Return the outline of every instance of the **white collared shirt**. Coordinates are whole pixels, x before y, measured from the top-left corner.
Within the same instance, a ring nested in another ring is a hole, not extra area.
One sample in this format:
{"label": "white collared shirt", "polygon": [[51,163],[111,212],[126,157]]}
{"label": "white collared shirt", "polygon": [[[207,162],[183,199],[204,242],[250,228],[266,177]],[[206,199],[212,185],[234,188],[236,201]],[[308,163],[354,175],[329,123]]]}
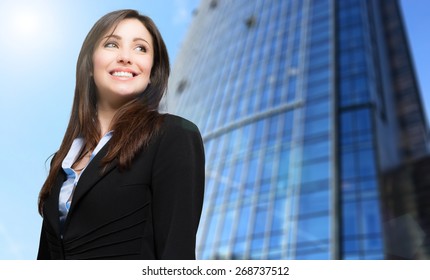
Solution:
{"label": "white collared shirt", "polygon": [[69,151],[62,163],[62,168],[66,174],[67,178],[64,182],[61,188],[59,198],[60,225],[63,225],[69,211],[71,204],[74,190],[82,173],[83,173],[90,162],[109,140],[112,136],[112,131],[108,131],[101,139],[92,153],[89,160],[87,164],[82,171],[78,174],[72,167],[80,153],[84,145],[84,139],[81,137],[75,138],[73,142]]}

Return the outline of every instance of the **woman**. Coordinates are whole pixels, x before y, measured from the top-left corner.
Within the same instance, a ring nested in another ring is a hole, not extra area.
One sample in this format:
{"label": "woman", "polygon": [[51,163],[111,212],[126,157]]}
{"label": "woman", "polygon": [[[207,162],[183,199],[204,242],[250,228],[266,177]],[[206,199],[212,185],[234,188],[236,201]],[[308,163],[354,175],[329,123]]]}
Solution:
{"label": "woman", "polygon": [[204,152],[201,137],[195,125],[177,116],[160,114],[157,110],[161,99],[166,90],[170,70],[168,56],[162,37],[151,19],[133,10],[121,10],[104,15],[91,29],[84,42],[77,61],[76,85],[71,117],[62,144],[52,160],[49,174],[39,194],[39,211],[43,218],[38,259],[195,259],[195,238],[202,206],[204,183]]}

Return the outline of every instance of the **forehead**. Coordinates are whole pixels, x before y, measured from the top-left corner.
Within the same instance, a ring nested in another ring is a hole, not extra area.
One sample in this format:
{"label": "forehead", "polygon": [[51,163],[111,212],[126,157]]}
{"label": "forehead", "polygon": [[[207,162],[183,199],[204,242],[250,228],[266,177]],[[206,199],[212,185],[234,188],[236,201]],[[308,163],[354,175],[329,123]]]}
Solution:
{"label": "forehead", "polygon": [[140,38],[145,40],[152,45],[152,36],[144,25],[141,21],[135,18],[131,18],[127,19],[122,19],[117,25],[112,27],[104,34],[103,38],[113,35],[120,37],[123,39],[131,39]]}

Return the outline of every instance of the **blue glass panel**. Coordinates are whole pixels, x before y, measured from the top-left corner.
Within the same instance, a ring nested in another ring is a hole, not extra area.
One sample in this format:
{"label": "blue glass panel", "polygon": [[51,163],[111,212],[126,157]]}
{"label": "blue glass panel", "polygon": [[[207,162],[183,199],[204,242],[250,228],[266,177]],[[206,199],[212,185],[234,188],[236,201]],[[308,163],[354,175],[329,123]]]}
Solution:
{"label": "blue glass panel", "polygon": [[274,145],[276,143],[278,130],[279,117],[271,117],[269,121],[269,129],[267,138],[267,142],[266,147],[270,147]]}
{"label": "blue glass panel", "polygon": [[271,190],[271,183],[270,179],[266,179],[268,180],[261,181],[260,187],[259,191],[260,195],[267,195]]}
{"label": "blue glass panel", "polygon": [[343,227],[342,228],[344,237],[345,236],[350,236],[357,235],[358,233],[357,220],[358,222],[357,204],[354,202],[350,202],[348,203],[344,203],[342,207],[343,208],[342,223]]}
{"label": "blue glass panel", "polygon": [[[341,183],[343,184],[341,185],[342,189],[343,195],[347,195],[351,193],[354,194],[359,193],[357,192],[359,189],[359,184],[355,179],[351,179],[349,180],[343,180]],[[354,198],[356,197],[355,195]]]}
{"label": "blue glass panel", "polygon": [[382,241],[380,237],[368,237],[363,240],[364,246],[364,250],[367,251],[382,251],[383,249],[383,245]]}
{"label": "blue glass panel", "polygon": [[345,253],[343,257],[344,260],[360,260],[362,259],[359,253]]}
{"label": "blue glass panel", "polygon": [[264,157],[263,167],[262,180],[268,180],[272,177],[274,161],[274,154],[270,152],[267,152],[265,158]]}
{"label": "blue glass panel", "polygon": [[367,110],[361,110],[357,112],[356,120],[357,130],[362,131],[370,131],[371,129],[371,122],[370,109],[365,109]]}
{"label": "blue glass panel", "polygon": [[358,198],[358,193],[356,190],[356,186],[357,184],[353,181],[343,181],[342,184],[342,194],[341,199],[343,203],[347,202],[356,201]]}
{"label": "blue glass panel", "polygon": [[319,40],[328,40],[329,34],[329,30],[328,28],[329,26],[328,22],[329,22],[328,18],[324,18],[327,20],[320,21],[317,25],[316,23],[312,25],[311,33],[312,39]]}
{"label": "blue glass panel", "polygon": [[232,259],[244,259],[245,257],[245,253],[246,245],[247,241],[243,239],[239,239],[241,240],[236,240],[234,244],[232,256]]}
{"label": "blue glass panel", "polygon": [[299,215],[308,215],[314,213],[322,212],[324,211],[328,211],[329,207],[329,194],[328,190],[324,190],[324,191],[317,192],[303,193],[300,195],[299,210]]}
{"label": "blue glass panel", "polygon": [[248,228],[250,220],[250,217],[251,205],[247,204],[248,205],[243,205],[241,208],[239,216],[237,232],[236,231],[236,236],[239,238],[246,236],[248,232]]}
{"label": "blue glass panel", "polygon": [[329,154],[329,142],[327,141],[322,141],[320,142],[306,143],[303,148],[303,161],[309,161],[314,159],[323,158],[327,158]]}
{"label": "blue glass panel", "polygon": [[258,158],[253,158],[248,161],[247,174],[246,182],[249,183],[254,183],[256,179],[257,172],[259,164],[259,162]]}
{"label": "blue glass panel", "polygon": [[277,178],[275,185],[276,183],[276,191],[281,192],[285,191],[287,189],[288,185],[288,177]]}
{"label": "blue glass panel", "polygon": [[279,232],[283,230],[284,228],[285,222],[287,218],[285,216],[285,209],[286,201],[285,197],[277,197],[275,201],[275,205],[273,206],[272,219],[272,232]]}
{"label": "blue glass panel", "polygon": [[321,44],[310,48],[308,55],[309,53],[309,61],[312,63],[309,65],[310,69],[315,68],[313,59],[315,59],[323,55],[323,56],[327,56],[329,53],[330,48],[329,44]]}
{"label": "blue glass panel", "polygon": [[327,83],[318,83],[314,84],[308,84],[307,96],[309,99],[313,99],[318,97],[327,96],[329,93],[329,84]]}
{"label": "blue glass panel", "polygon": [[280,155],[279,164],[278,177],[280,178],[288,176],[290,157],[290,150],[286,148],[285,148],[281,151]]}
{"label": "blue glass panel", "polygon": [[230,245],[227,243],[221,243],[217,245],[214,250],[215,254],[216,254],[215,259],[225,259],[229,258],[229,249]]}
{"label": "blue glass panel", "polygon": [[358,161],[359,175],[362,177],[372,176],[376,174],[375,160],[374,155],[372,150],[362,150],[358,152]]}
{"label": "blue glass panel", "polygon": [[354,239],[346,239],[343,243],[343,248],[346,254],[347,253],[355,252],[359,251],[360,247],[359,241],[357,239],[353,238]]}
{"label": "blue glass panel", "polygon": [[371,140],[372,142],[373,137],[371,131],[366,131],[368,132],[362,132],[358,134],[355,135],[355,142],[360,142],[365,143],[366,141],[369,145]]}
{"label": "blue glass panel", "polygon": [[318,258],[315,256],[320,255],[325,255],[329,254],[330,248],[328,239],[320,239],[322,240],[311,241],[313,242],[300,243],[296,245],[296,258],[301,259],[307,259]]}
{"label": "blue glass panel", "polygon": [[330,229],[330,220],[327,212],[327,215],[314,217],[305,218],[301,218],[298,222],[297,241],[298,243],[303,242],[313,242],[313,246],[316,247],[318,246],[319,240],[325,240],[329,238],[330,234],[329,235]]}
{"label": "blue glass panel", "polygon": [[[282,233],[273,233],[273,230],[272,231],[272,233],[270,237],[270,248],[274,248],[272,249],[279,248],[277,249],[281,248],[282,242],[282,241],[284,237]],[[280,223],[283,224],[283,221]],[[272,230],[273,228],[273,224],[272,226]]]}
{"label": "blue glass panel", "polygon": [[319,49],[320,44],[311,47],[312,49],[316,49],[315,53],[310,54],[308,60],[312,62],[309,66],[310,71],[311,70],[316,69],[322,69],[327,70],[327,66],[329,65],[330,57],[329,52],[325,50],[322,50],[317,52]]}
{"label": "blue glass panel", "polygon": [[229,241],[230,237],[232,233],[233,221],[234,213],[233,209],[227,209],[227,211],[224,216],[223,226],[221,236],[221,242],[225,243],[225,242]]}
{"label": "blue glass panel", "polygon": [[316,181],[324,180],[328,178],[329,178],[329,162],[325,161],[321,161],[321,162],[303,164],[302,175],[302,183],[306,183]]}
{"label": "blue glass panel", "polygon": [[205,246],[207,246],[214,243],[215,239],[214,241],[215,236],[218,226],[220,215],[219,213],[214,213],[211,218],[209,226],[206,231],[207,235],[205,243],[208,244]]}
{"label": "blue glass panel", "polygon": [[226,188],[226,184],[220,182],[217,184],[218,190],[216,194],[215,205],[214,207],[217,209],[221,206],[224,200],[224,197]]}
{"label": "blue glass panel", "polygon": [[239,192],[240,186],[238,185],[233,185],[235,186],[231,186],[228,200],[230,202],[236,202],[239,198]]}
{"label": "blue glass panel", "polygon": [[341,114],[341,118],[340,122],[341,126],[341,130],[340,132],[342,136],[347,133],[351,133],[354,129],[354,120],[352,112],[346,112]]}
{"label": "blue glass panel", "polygon": [[375,200],[371,200],[367,201],[363,201],[361,204],[361,212],[362,212],[360,221],[361,225],[362,233],[365,234],[376,233],[376,234],[381,232],[381,221],[380,216],[379,203]]}
{"label": "blue glass panel", "polygon": [[360,190],[363,191],[378,191],[377,187],[378,187],[376,180],[373,178],[366,180],[362,180],[360,183]]}
{"label": "blue glass panel", "polygon": [[341,163],[342,167],[341,168],[342,180],[345,180],[353,178],[356,176],[356,169],[355,164],[356,162],[355,157],[353,153],[345,153],[341,155]]}
{"label": "blue glass panel", "polygon": [[287,112],[283,117],[284,123],[283,123],[282,142],[283,144],[287,144],[290,142],[291,142],[292,135],[293,117],[293,112]]}
{"label": "blue glass panel", "polygon": [[329,105],[329,101],[326,99],[322,100],[320,101],[322,102],[317,102],[308,104],[306,110],[306,117],[309,118],[317,116],[324,117],[328,117],[328,114],[330,110]]}
{"label": "blue glass panel", "polygon": [[252,138],[251,137],[251,125],[245,125],[241,130],[241,142],[238,148],[238,152],[242,152],[249,149],[249,146]]}
{"label": "blue glass panel", "polygon": [[310,83],[314,83],[323,82],[328,83],[328,79],[330,78],[330,71],[329,71],[326,69],[322,68],[322,69],[315,70],[311,72],[308,73],[308,77],[307,81]]}
{"label": "blue glass panel", "polygon": [[280,104],[282,100],[282,96],[287,93],[286,92],[286,91],[282,85],[276,85],[274,91],[274,97],[273,102],[274,106],[276,106]]}
{"label": "blue glass panel", "polygon": [[330,259],[330,255],[328,250],[325,252],[311,252],[307,254],[298,254],[296,255],[296,259],[301,260],[325,260]]}
{"label": "blue glass panel", "polygon": [[264,128],[265,124],[265,120],[261,120],[257,122],[256,125],[254,132],[254,137],[253,150],[255,151],[259,150],[262,144],[262,140],[265,135],[265,131]]}
{"label": "blue glass panel", "polygon": [[254,235],[258,235],[262,234],[266,231],[267,217],[268,208],[268,204],[267,200],[265,201],[261,201],[257,207],[254,219]]}
{"label": "blue glass panel", "polygon": [[224,164],[223,168],[221,168],[221,180],[228,180],[232,166],[228,164]]}
{"label": "blue glass panel", "polygon": [[233,181],[233,185],[236,186],[240,185],[242,173],[243,172],[243,168],[244,164],[243,161],[240,161],[236,163],[236,167],[234,171]]}
{"label": "blue glass panel", "polygon": [[251,259],[260,259],[261,254],[263,249],[264,242],[264,238],[260,237],[258,238],[253,238],[251,245]]}
{"label": "blue glass panel", "polygon": [[383,252],[374,252],[370,253],[366,253],[366,254],[363,259],[366,260],[384,260],[385,257]]}
{"label": "blue glass panel", "polygon": [[288,85],[288,89],[287,102],[291,102],[295,100],[296,96],[297,78],[295,77],[291,77],[289,80]]}
{"label": "blue glass panel", "polygon": [[318,119],[310,121],[308,121],[305,125],[305,131],[304,133],[305,137],[310,137],[316,135],[321,134],[328,131],[329,129],[329,122],[328,118],[318,118]]}
{"label": "blue glass panel", "polygon": [[244,188],[244,192],[242,194],[242,199],[248,199],[253,196],[255,195],[255,183],[245,183]]}
{"label": "blue glass panel", "polygon": [[282,257],[282,252],[281,252],[275,248],[276,249],[271,249],[270,251],[267,259],[270,260],[280,260]]}
{"label": "blue glass panel", "polygon": [[239,131],[237,130],[235,130],[231,132],[231,136],[229,138],[230,142],[229,140],[228,145],[226,150],[226,154],[230,155],[232,153],[237,151],[240,145],[240,140],[238,136],[239,136]]}
{"label": "blue glass panel", "polygon": [[214,178],[210,177],[205,177],[207,178],[206,182],[207,181],[205,188],[205,192],[204,194],[205,198],[212,201],[213,200],[212,196],[215,191],[215,187],[214,185],[215,183]]}

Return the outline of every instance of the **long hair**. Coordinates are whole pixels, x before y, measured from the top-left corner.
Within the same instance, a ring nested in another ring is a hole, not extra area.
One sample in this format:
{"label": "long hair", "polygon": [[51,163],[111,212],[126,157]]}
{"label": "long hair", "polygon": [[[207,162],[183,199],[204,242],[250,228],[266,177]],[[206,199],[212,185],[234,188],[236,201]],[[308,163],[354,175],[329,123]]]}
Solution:
{"label": "long hair", "polygon": [[109,143],[108,151],[101,164],[105,166],[116,158],[120,169],[125,169],[129,167],[136,153],[149,144],[150,140],[158,133],[163,117],[158,112],[159,103],[167,89],[168,78],[170,73],[169,59],[166,47],[158,28],[150,18],[140,14],[134,10],[119,10],[107,14],[97,21],[87,35],[84,41],[77,61],[76,72],[76,81],[73,104],[70,119],[63,139],[59,149],[51,161],[51,168],[39,194],[38,209],[40,214],[43,215],[43,205],[50,192],[61,169],[62,162],[69,150],[74,139],[80,136],[84,138],[87,147],[94,149],[100,139],[101,128],[97,116],[97,96],[95,83],[92,75],[93,67],[92,57],[96,47],[104,35],[119,24],[122,20],[130,18],[138,19],[146,28],[152,36],[154,53],[153,62],[150,77],[151,83],[134,99],[123,105],[116,113],[112,121],[110,129],[115,131]]}

